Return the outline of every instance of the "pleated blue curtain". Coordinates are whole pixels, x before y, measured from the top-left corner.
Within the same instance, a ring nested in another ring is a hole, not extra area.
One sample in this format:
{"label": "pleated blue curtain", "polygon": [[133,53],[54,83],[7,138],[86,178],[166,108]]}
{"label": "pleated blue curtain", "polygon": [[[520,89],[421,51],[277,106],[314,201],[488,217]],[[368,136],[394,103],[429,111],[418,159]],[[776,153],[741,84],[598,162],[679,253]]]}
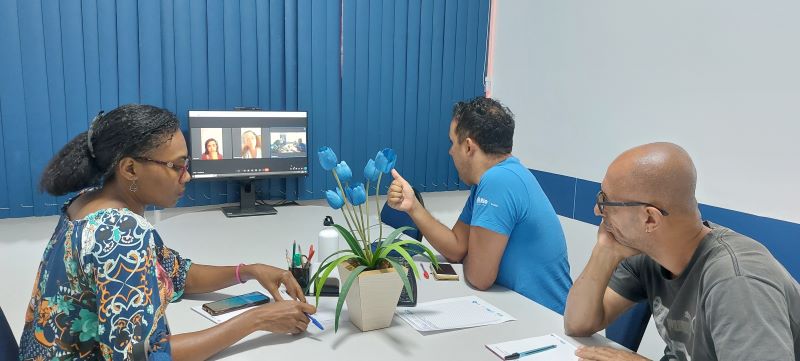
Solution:
{"label": "pleated blue curtain", "polygon": [[[342,1],[282,0],[94,0],[72,1],[44,0],[0,0],[0,218],[56,214],[66,197],[53,197],[38,191],[39,175],[49,159],[70,139],[86,129],[94,113],[129,103],[146,103],[167,108],[178,115],[186,132],[188,110],[229,110],[239,106],[255,106],[267,110],[304,110],[309,112],[309,149],[325,145],[335,148],[360,177],[363,165],[379,148],[392,147],[399,152],[398,169],[423,192],[462,188],[447,153],[450,110],[455,101],[483,94],[489,0],[346,0]],[[330,176],[319,169],[316,157],[309,160],[309,177],[258,181],[257,190],[260,199],[320,199],[334,184]],[[233,182],[191,182],[179,206],[214,204],[238,201],[238,185]]]}

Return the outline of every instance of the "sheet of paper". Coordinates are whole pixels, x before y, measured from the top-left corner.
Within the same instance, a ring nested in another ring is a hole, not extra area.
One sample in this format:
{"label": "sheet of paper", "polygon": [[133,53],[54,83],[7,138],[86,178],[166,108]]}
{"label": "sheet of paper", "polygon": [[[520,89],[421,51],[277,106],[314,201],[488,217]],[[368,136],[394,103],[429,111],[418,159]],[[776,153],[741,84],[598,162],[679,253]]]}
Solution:
{"label": "sheet of paper", "polygon": [[494,344],[488,344],[485,346],[502,360],[508,355],[553,345],[557,346],[555,348],[529,355],[523,357],[525,361],[562,361],[579,360],[574,354],[577,348],[562,338],[554,334],[550,334],[544,336],[534,337]]}
{"label": "sheet of paper", "polygon": [[398,308],[396,314],[416,330],[422,332],[446,330],[474,327],[501,323],[516,320],[514,317],[476,296],[461,297],[446,299],[423,303],[418,303],[416,307],[410,308]]}

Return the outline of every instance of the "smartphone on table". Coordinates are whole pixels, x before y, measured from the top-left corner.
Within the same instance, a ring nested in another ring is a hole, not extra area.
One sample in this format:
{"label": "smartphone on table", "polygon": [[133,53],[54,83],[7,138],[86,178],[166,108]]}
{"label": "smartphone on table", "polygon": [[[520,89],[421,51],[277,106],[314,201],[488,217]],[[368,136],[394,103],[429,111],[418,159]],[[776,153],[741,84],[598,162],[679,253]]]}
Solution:
{"label": "smartphone on table", "polygon": [[431,266],[433,273],[434,277],[438,280],[458,280],[459,276],[454,269],[451,264],[445,263],[439,263],[438,268]]}
{"label": "smartphone on table", "polygon": [[270,298],[262,293],[257,291],[249,293],[203,304],[202,307],[205,311],[214,316],[220,315],[229,312],[254,306],[268,303],[270,302]]}

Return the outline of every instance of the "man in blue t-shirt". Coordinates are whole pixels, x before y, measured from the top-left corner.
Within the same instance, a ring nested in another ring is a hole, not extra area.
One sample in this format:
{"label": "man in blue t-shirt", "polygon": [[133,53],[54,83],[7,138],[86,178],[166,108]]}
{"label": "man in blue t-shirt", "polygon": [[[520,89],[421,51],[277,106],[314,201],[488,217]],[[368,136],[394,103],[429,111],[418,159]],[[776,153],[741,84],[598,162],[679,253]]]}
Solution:
{"label": "man in blue t-shirt", "polygon": [[478,97],[469,102],[459,102],[454,107],[449,136],[452,144],[449,151],[461,180],[472,186],[470,195],[457,222],[451,229],[436,220],[417,200],[410,185],[396,170],[392,171],[394,180],[389,189],[387,203],[393,208],[407,212],[430,244],[450,262],[463,262],[466,280],[477,289],[484,290],[496,283],[511,289],[563,315],[567,293],[571,285],[565,238],[555,211],[532,173],[511,154],[514,128],[514,117],[507,108],[493,99]]}

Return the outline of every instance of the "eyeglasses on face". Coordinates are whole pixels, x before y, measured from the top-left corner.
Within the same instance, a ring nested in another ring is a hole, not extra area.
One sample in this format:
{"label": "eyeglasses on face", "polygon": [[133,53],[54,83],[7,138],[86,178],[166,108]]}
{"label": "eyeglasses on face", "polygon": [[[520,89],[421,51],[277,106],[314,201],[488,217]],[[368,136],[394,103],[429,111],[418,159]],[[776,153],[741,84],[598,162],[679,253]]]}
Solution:
{"label": "eyeglasses on face", "polygon": [[598,192],[596,199],[596,205],[598,208],[600,214],[603,215],[605,206],[620,207],[645,206],[656,208],[662,215],[667,216],[670,214],[667,211],[649,203],[632,201],[630,202],[614,202],[608,201],[605,193],[602,190]]}
{"label": "eyeglasses on face", "polygon": [[142,161],[146,161],[156,163],[170,168],[178,172],[179,172],[179,182],[187,172],[190,164],[190,159],[186,158],[182,164],[177,164],[171,161],[162,161],[153,159],[146,157],[134,157],[134,159]]}

